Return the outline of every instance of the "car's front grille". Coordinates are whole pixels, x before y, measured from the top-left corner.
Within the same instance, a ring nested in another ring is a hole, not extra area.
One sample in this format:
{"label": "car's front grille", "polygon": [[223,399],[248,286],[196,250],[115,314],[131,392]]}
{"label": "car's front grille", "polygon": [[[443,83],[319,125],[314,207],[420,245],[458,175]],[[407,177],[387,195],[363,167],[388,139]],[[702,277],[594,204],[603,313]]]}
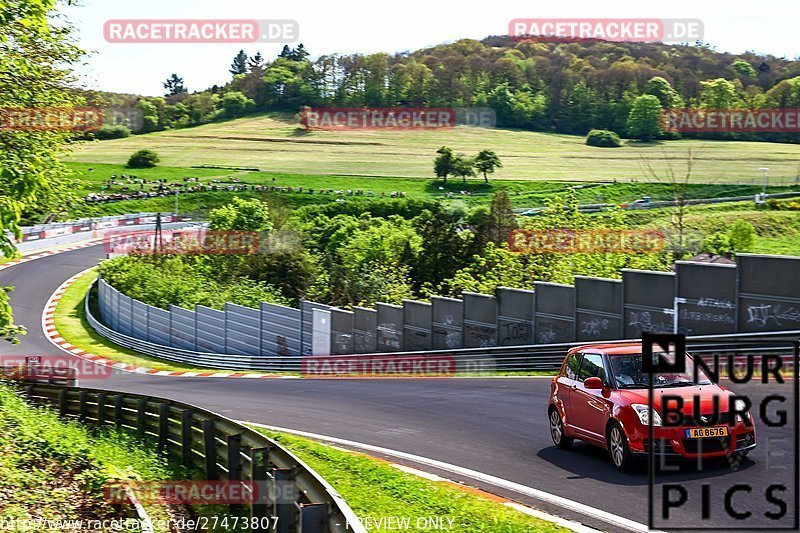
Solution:
{"label": "car's front grille", "polygon": [[731,449],[729,438],[708,438],[704,439],[683,439],[683,445],[686,452],[694,454],[701,453],[709,453],[727,451]]}

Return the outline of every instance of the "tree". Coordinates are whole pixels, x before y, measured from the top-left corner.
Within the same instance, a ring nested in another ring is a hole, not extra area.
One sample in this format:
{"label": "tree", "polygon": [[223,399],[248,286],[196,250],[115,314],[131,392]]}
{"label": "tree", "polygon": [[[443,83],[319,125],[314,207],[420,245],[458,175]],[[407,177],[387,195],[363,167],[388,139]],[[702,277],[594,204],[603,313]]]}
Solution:
{"label": "tree", "polygon": [[474,161],[466,156],[460,154],[453,157],[451,165],[452,165],[451,172],[455,177],[461,177],[465,184],[468,177],[475,177],[476,173]]}
{"label": "tree", "polygon": [[155,167],[160,160],[156,152],[147,149],[143,149],[132,154],[127,163],[127,167],[132,168],[150,168]]}
{"label": "tree", "polygon": [[483,244],[490,242],[497,244],[507,243],[513,231],[519,227],[514,213],[510,196],[506,190],[503,189],[494,194],[488,215],[482,220],[477,230],[479,241]]}
{"label": "tree", "polygon": [[426,287],[432,288],[438,286],[444,280],[453,276],[457,270],[465,266],[470,243],[462,235],[459,226],[461,214],[438,204],[429,211],[425,212],[415,219],[415,224],[421,239],[421,247],[412,267],[412,277],[418,291]]}
{"label": "tree", "polygon": [[732,70],[743,76],[752,78],[756,78],[758,74],[751,64],[746,61],[742,59],[735,59],[731,65]]}
{"label": "tree", "polygon": [[445,183],[447,182],[447,176],[453,172],[453,165],[454,155],[452,149],[444,146],[443,146],[435,152],[439,154],[434,161],[434,170],[437,178],[442,178]]}
{"label": "tree", "polygon": [[634,100],[633,106],[629,114],[627,123],[629,136],[639,139],[646,142],[658,137],[661,132],[661,116],[662,106],[657,97],[652,95],[641,95]]}
{"label": "tree", "polygon": [[679,95],[665,78],[658,76],[649,79],[646,89],[644,93],[656,96],[664,109],[679,108],[683,106],[683,101]]}
{"label": "tree", "polygon": [[254,106],[254,102],[246,97],[243,93],[236,91],[232,91],[223,95],[221,102],[224,116],[231,118],[244,115],[248,109]]}
{"label": "tree", "polygon": [[[70,69],[80,62],[84,52],[73,44],[75,39],[73,27],[56,12],[54,0],[6,0],[0,4],[0,108],[15,108],[72,107],[83,104],[73,90],[76,80]],[[64,177],[69,174],[60,159],[72,137],[72,133],[60,131],[17,131],[0,127],[0,256],[13,257],[19,254],[10,236],[21,240],[20,220],[25,212],[42,204],[50,205],[51,200],[70,202],[73,196]],[[17,336],[25,333],[25,328],[14,323],[13,314],[8,295],[12,287],[0,287],[0,338],[16,343]]]}
{"label": "tree", "polygon": [[643,158],[643,165],[647,173],[657,181],[668,184],[673,200],[673,213],[671,219],[671,225],[675,233],[671,239],[674,258],[679,259],[690,250],[691,246],[687,241],[687,233],[686,218],[689,205],[691,176],[693,172],[697,155],[690,147],[687,151],[685,159],[685,171],[677,170],[675,161],[679,159],[669,155],[663,150],[664,171],[658,171],[651,162]]}
{"label": "tree", "polygon": [[[728,109],[735,108],[738,103],[739,99],[737,95],[736,84],[723,78],[718,78],[713,80],[701,81],[700,84],[702,89],[699,96],[700,106],[705,109]],[[736,83],[741,86],[740,82],[736,79]]]}
{"label": "tree", "polygon": [[141,113],[142,119],[142,127],[141,129],[142,133],[147,133],[155,131],[159,129],[159,120],[158,109],[153,103],[145,99],[140,99],[136,105],[137,110]]}
{"label": "tree", "polygon": [[449,296],[459,297],[463,291],[492,294],[499,286],[514,287],[523,287],[532,282],[526,276],[522,254],[510,251],[506,244],[498,245],[493,242],[489,242],[481,253],[473,256],[466,266],[454,273],[453,277],[445,281],[442,286],[446,286]]}
{"label": "tree", "polygon": [[163,84],[163,86],[166,90],[165,96],[172,96],[187,92],[187,90],[184,84],[184,79],[176,74],[177,73],[172,73]]}
{"label": "tree", "polygon": [[260,51],[253,56],[248,60],[247,66],[250,72],[258,74],[262,74],[265,66],[263,57]]}
{"label": "tree", "polygon": [[245,50],[240,50],[234,58],[229,71],[233,76],[247,74],[248,70],[248,55],[243,51]]}
{"label": "tree", "polygon": [[232,202],[224,206],[210,211],[209,215],[210,227],[214,230],[267,232],[272,230],[272,226],[269,215],[269,209],[266,204],[256,199],[247,200],[235,197]]}
{"label": "tree", "polygon": [[290,61],[299,62],[305,61],[309,55],[302,43],[300,43],[296,49],[291,49],[288,45],[284,45],[282,50],[278,57],[290,60]]}
{"label": "tree", "polygon": [[495,152],[491,150],[481,150],[474,159],[474,164],[476,169],[483,174],[486,183],[489,183],[487,174],[494,172],[496,168],[502,168],[502,162]]}

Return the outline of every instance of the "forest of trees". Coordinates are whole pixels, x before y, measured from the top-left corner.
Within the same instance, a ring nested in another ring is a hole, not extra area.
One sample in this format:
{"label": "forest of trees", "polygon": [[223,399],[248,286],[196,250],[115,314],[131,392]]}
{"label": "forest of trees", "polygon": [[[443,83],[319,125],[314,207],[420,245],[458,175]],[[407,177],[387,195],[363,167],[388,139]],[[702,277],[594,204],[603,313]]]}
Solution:
{"label": "forest of trees", "polygon": [[[412,52],[385,54],[323,55],[313,59],[301,43],[296,49],[287,47],[272,61],[240,51],[229,65],[218,65],[233,75],[228,85],[190,93],[181,77],[172,73],[165,83],[166,97],[152,98],[104,93],[88,93],[90,104],[138,106],[144,117],[142,132],[184,127],[270,110],[295,112],[302,106],[385,106],[492,107],[496,112],[499,126],[584,135],[593,128],[646,139],[662,135],[630,119],[632,109],[638,107],[636,116],[651,114],[655,103],[662,108],[684,107],[726,109],[775,107],[800,108],[800,61],[748,53],[738,55],[721,53],[706,45],[670,45],[655,43],[513,41],[507,37],[491,37],[482,41],[465,40]],[[798,142],[800,135],[795,133],[753,134],[704,134],[713,137]]]}
{"label": "forest of trees", "polygon": [[170,255],[134,254],[102,262],[100,269],[108,282],[130,296],[159,307],[205,305],[221,309],[226,301],[257,307],[259,300],[296,305],[301,298],[337,306],[372,305],[379,301],[398,304],[404,299],[427,299],[432,295],[459,296],[464,291],[492,293],[498,286],[529,287],[537,280],[571,284],[574,274],[618,278],[622,268],[667,270],[675,257],[669,247],[636,253],[563,253],[556,251],[522,253],[510,250],[509,241],[515,229],[545,232],[572,228],[578,230],[624,230],[633,227],[622,209],[594,215],[580,213],[574,191],[548,200],[542,215],[518,220],[513,212],[510,197],[504,189],[495,194],[490,205],[470,209],[429,200],[409,199],[370,199],[299,207],[286,217],[257,200],[234,199],[230,205],[212,211],[209,217],[212,230],[259,231],[262,245],[260,253],[249,255]]}

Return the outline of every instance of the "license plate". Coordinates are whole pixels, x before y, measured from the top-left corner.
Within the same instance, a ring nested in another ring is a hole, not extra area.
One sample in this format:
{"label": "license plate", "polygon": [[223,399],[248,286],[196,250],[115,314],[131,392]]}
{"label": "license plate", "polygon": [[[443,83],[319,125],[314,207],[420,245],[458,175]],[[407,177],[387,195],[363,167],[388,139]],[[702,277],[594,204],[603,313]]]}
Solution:
{"label": "license plate", "polygon": [[728,426],[715,426],[717,427],[695,428],[686,429],[686,438],[695,439],[707,438],[724,437],[728,436]]}

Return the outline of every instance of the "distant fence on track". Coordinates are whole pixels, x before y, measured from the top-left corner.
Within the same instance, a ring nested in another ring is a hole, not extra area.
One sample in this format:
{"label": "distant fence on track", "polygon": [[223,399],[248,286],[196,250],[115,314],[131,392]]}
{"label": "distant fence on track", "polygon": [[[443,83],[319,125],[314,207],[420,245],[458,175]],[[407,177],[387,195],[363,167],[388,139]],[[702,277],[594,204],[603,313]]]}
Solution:
{"label": "distant fence on track", "polygon": [[[359,307],[348,310],[303,300],[299,309],[262,302],[257,309],[227,303],[223,311],[200,306],[190,310],[174,306],[167,310],[151,306],[122,294],[101,279],[96,284],[98,316],[90,318],[93,327],[102,335],[122,345],[172,361],[214,368],[239,369],[274,369],[297,365],[298,356],[442,351],[467,354],[472,349],[485,349],[496,360],[512,359],[529,350],[542,354],[580,343],[640,338],[643,332],[666,333],[678,332],[690,336],[753,334],[800,330],[800,258],[749,254],[739,254],[736,266],[682,261],[676,263],[674,273],[623,269],[621,280],[577,276],[573,285],[536,282],[531,290],[500,287],[495,294],[464,293],[460,299],[432,297],[430,302],[404,301],[402,306],[379,303],[376,310]],[[551,364],[539,362],[535,369]]]}
{"label": "distant fence on track", "polygon": [[[109,232],[118,232],[127,227],[132,231],[136,228],[152,227],[155,223],[157,213],[140,213],[90,218],[86,218],[73,221],[48,223],[22,227],[22,239],[16,240],[10,232],[6,232],[21,252],[30,252],[40,249],[55,246],[75,243],[100,237]],[[171,228],[185,226],[192,218],[182,215],[162,214],[161,219],[165,228]]]}
{"label": "distant fence on track", "polygon": [[33,383],[24,386],[25,394],[38,403],[56,407],[61,415],[75,417],[81,422],[96,426],[114,426],[134,431],[157,442],[158,450],[166,452],[181,460],[184,465],[202,470],[207,481],[242,481],[244,492],[258,488],[255,502],[247,504],[250,518],[278,517],[276,532],[282,533],[361,533],[366,531],[345,501],[323,478],[275,441],[251,429],[219,415],[195,406],[160,398],[120,392]]}
{"label": "distant fence on track", "polygon": [[[210,368],[283,372],[299,372],[302,368],[303,357],[266,355],[252,356],[203,352],[169,347],[133,337],[116,331],[101,322],[92,312],[91,298],[87,297],[84,304],[88,322],[100,335],[121,346],[166,360],[201,368]],[[425,355],[436,356],[445,355],[452,358],[456,366],[455,373],[481,373],[497,371],[519,372],[532,371],[551,371],[560,367],[566,353],[570,348],[586,344],[586,341],[554,344],[499,347],[465,348],[454,350],[424,350]],[[741,334],[689,337],[698,352],[725,351],[746,353],[750,352],[767,353],[782,350],[769,343],[776,339],[800,339],[800,331]],[[366,361],[374,357],[401,359],[420,356],[420,351],[378,353],[376,354],[345,354],[331,356],[331,362],[338,356],[347,361]],[[613,343],[640,342],[639,338],[609,341]],[[765,344],[761,346],[757,343],[763,340]]]}

